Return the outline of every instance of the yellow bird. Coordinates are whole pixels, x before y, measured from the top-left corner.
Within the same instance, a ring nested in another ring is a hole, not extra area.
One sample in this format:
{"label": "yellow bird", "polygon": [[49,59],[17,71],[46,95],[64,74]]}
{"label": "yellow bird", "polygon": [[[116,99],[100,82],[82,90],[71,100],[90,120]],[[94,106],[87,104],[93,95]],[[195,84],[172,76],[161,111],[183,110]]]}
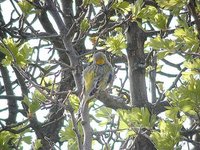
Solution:
{"label": "yellow bird", "polygon": [[100,90],[105,90],[107,87],[111,82],[113,78],[113,68],[111,64],[107,59],[106,55],[105,54],[101,52],[98,52],[93,55],[93,63],[89,66],[83,71],[83,81],[84,85],[83,94],[84,100],[87,100],[93,97],[95,93],[99,91]]}
{"label": "yellow bird", "polygon": [[88,124],[90,123],[89,116],[89,110],[88,108],[89,100],[93,99],[95,96],[95,94],[102,90],[105,90],[107,87],[111,82],[113,78],[113,68],[109,61],[108,61],[106,56],[105,54],[101,52],[98,52],[93,55],[93,63],[89,66],[83,71],[83,85],[82,100],[80,106],[78,116],[81,117],[77,119],[79,120],[80,118],[82,121],[82,123],[84,135],[90,135],[88,136],[84,136],[83,145],[90,144],[91,146],[91,143],[87,143],[91,140],[88,140],[89,136],[91,136],[93,135],[87,132],[91,130],[90,124],[89,126]]}

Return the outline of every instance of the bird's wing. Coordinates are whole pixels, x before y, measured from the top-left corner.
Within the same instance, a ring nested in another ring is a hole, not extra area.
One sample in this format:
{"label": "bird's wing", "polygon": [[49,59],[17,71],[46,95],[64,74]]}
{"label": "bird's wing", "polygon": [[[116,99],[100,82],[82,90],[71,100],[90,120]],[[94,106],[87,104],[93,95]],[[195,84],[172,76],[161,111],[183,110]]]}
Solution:
{"label": "bird's wing", "polygon": [[95,81],[96,83],[95,78],[96,74],[95,70],[95,66],[94,65],[90,65],[92,66],[89,66],[85,69],[83,73],[84,87],[84,91],[85,97],[87,94],[87,96],[91,95],[91,92],[95,85]]}

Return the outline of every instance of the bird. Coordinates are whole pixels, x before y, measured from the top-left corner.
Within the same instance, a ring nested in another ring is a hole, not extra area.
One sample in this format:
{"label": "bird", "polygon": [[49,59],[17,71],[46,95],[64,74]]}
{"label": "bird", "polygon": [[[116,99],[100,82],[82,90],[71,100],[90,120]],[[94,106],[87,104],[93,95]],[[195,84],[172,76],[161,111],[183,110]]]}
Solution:
{"label": "bird", "polygon": [[103,52],[98,52],[93,55],[93,63],[89,66],[84,69],[83,74],[83,96],[85,100],[93,98],[96,93],[100,90],[105,90],[112,81],[113,79],[113,68],[111,64],[108,60],[106,56]]}
{"label": "bird", "polygon": [[83,127],[83,131],[84,135],[90,135],[88,136],[84,136],[83,143],[86,143],[82,145],[84,145],[88,144],[88,137],[93,135],[91,134],[87,134],[92,130],[90,126],[89,111],[88,105],[90,101],[91,100],[102,90],[106,90],[109,84],[111,85],[113,78],[114,73],[113,68],[111,64],[108,60],[106,56],[103,52],[98,52],[94,54],[93,55],[93,60],[92,64],[87,67],[83,70],[82,76],[83,82],[83,88],[81,96],[81,102],[80,107],[78,113],[78,117],[77,121],[81,120],[81,123]]}
{"label": "bird", "polygon": [[93,60],[92,64],[84,69],[82,74],[83,76],[83,86],[81,102],[79,111],[78,115],[85,113],[83,112],[88,111],[88,105],[90,101],[91,100],[92,100],[99,91],[104,90],[112,83],[114,74],[113,68],[111,64],[108,60],[106,56],[103,52],[98,52],[94,54],[93,55]]}

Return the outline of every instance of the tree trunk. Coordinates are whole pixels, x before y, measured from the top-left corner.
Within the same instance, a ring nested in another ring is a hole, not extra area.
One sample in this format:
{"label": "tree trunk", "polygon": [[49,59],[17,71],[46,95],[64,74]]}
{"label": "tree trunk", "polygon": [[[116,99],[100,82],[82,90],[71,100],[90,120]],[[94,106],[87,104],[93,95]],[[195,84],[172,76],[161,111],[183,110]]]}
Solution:
{"label": "tree trunk", "polygon": [[127,34],[127,48],[128,66],[129,70],[130,90],[131,102],[132,106],[142,107],[145,106],[145,105],[147,101],[147,95],[145,79],[145,62],[144,47],[144,43],[146,39],[146,36],[143,30],[139,28],[138,24],[136,22],[133,22],[129,23]]}

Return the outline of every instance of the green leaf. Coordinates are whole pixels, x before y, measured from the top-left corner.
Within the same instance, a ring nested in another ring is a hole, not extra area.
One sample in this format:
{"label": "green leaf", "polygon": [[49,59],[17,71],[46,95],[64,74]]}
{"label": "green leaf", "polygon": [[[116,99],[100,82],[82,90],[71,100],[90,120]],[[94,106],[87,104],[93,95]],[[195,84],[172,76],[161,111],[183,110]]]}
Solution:
{"label": "green leaf", "polygon": [[36,112],[36,111],[40,109],[40,102],[37,100],[33,100],[29,107],[30,113],[32,113],[32,114]]}
{"label": "green leaf", "polygon": [[11,38],[6,38],[8,39],[3,39],[3,43],[4,42],[6,46],[5,46],[1,44],[0,47],[0,51],[6,55],[5,59],[3,59],[2,64],[5,66],[9,65],[13,62],[17,63],[20,67],[25,67],[25,66],[28,62],[28,58],[30,57],[32,53],[32,49],[29,45],[28,43],[25,43],[21,45],[17,44],[19,43],[13,42],[15,41]]}
{"label": "green leaf", "polygon": [[99,0],[83,0],[83,6],[87,6],[87,5],[91,4],[97,7],[100,7],[101,5],[101,1]]}
{"label": "green leaf", "polygon": [[179,15],[178,14],[185,4],[186,6],[187,4],[187,0],[156,0],[156,3],[162,8],[166,9],[167,10],[171,10],[175,15]]}
{"label": "green leaf", "polygon": [[12,134],[11,134],[7,131],[2,131],[0,134],[0,146],[2,150],[10,150],[10,147],[8,143],[11,138],[12,138]]}
{"label": "green leaf", "polygon": [[117,34],[116,36],[112,36],[108,37],[105,43],[107,45],[105,45],[108,49],[108,51],[112,52],[112,53],[117,55],[121,55],[123,54],[122,51],[124,49],[127,47],[124,36],[122,33]]}
{"label": "green leaf", "polygon": [[101,5],[101,0],[90,0],[90,4],[92,4],[96,6],[96,7],[100,7]]}
{"label": "green leaf", "polygon": [[113,9],[117,10],[121,13],[127,14],[131,9],[131,7],[129,3],[130,2],[124,1],[115,1],[112,6]]}
{"label": "green leaf", "polygon": [[193,60],[184,62],[184,66],[190,69],[199,69],[200,67],[200,59],[198,58],[194,59]]}
{"label": "green leaf", "polygon": [[167,53],[167,52],[174,51],[176,44],[173,40],[169,39],[163,39],[159,36],[156,37],[150,40],[151,41],[146,44],[156,50],[162,50],[160,49],[165,50],[167,51],[164,51],[164,55],[168,54]]}
{"label": "green leaf", "polygon": [[118,4],[120,5],[118,5],[119,9],[123,11],[124,13],[128,13],[131,9],[129,2],[125,1],[122,2]]}
{"label": "green leaf", "polygon": [[191,76],[196,76],[197,74],[197,77],[200,73],[200,68],[199,70],[200,66],[200,59],[198,58],[194,59],[188,61],[185,61],[183,65],[187,68],[189,69],[187,70],[189,71],[185,72],[182,73],[184,77],[184,79],[188,80],[188,78],[189,80]]}
{"label": "green leaf", "polygon": [[105,118],[110,120],[112,112],[112,109],[105,107],[101,107],[101,108],[97,110],[96,114],[96,118],[97,117]]}
{"label": "green leaf", "polygon": [[129,124],[128,126],[127,121],[121,120],[120,119],[119,129],[129,129]]}
{"label": "green leaf", "polygon": [[133,121],[132,123],[129,119],[131,114],[130,115],[130,111],[121,110],[117,110],[117,112],[120,118],[119,125],[119,129],[125,131],[126,133],[126,138],[128,138],[130,136],[134,136],[136,134],[135,131],[131,130],[132,125],[133,127]]}
{"label": "green leaf", "polygon": [[38,90],[34,90],[36,91],[34,92],[32,97],[32,101],[31,102],[27,96],[24,97],[23,101],[29,108],[29,113],[33,114],[34,113],[38,110],[40,109],[40,100],[38,96],[35,95],[38,95]]}
{"label": "green leaf", "polygon": [[148,6],[146,6],[143,8],[142,9],[139,13],[138,16],[139,18],[146,19],[152,21],[154,20],[154,17],[158,12],[156,8],[152,6],[146,5]]}
{"label": "green leaf", "polygon": [[166,50],[162,51],[161,51],[157,54],[157,58],[160,60],[166,57],[170,52]]}
{"label": "green leaf", "polygon": [[29,107],[31,103],[29,100],[29,98],[25,95],[23,100],[21,101],[24,103]]}
{"label": "green leaf", "polygon": [[41,139],[36,139],[34,143],[34,150],[39,150],[42,146]]}
{"label": "green leaf", "polygon": [[148,45],[149,46],[156,50],[161,50],[159,49],[163,48],[163,43],[164,45],[163,38],[162,40],[160,36],[158,36],[154,38],[150,40],[151,41],[147,43]]}
{"label": "green leaf", "polygon": [[22,55],[25,60],[26,60],[32,55],[33,51],[33,50],[28,43],[26,43],[22,44],[19,48],[20,54]]}
{"label": "green leaf", "polygon": [[167,117],[173,119],[171,120],[175,120],[177,117],[179,110],[177,107],[170,107],[170,109],[166,110],[165,113]]}
{"label": "green leaf", "polygon": [[132,15],[132,20],[135,21],[136,19],[137,17],[138,19],[138,16],[142,9],[143,3],[144,5],[143,0],[137,0],[133,6],[131,7]]}
{"label": "green leaf", "polygon": [[34,8],[33,4],[32,6],[31,3],[25,0],[22,0],[17,3],[21,9],[24,14],[27,15],[31,13],[33,8]]}
{"label": "green leaf", "polygon": [[120,120],[119,129],[128,129],[130,127],[129,124],[128,115],[127,111],[121,110],[117,110],[118,116],[119,114]]}
{"label": "green leaf", "polygon": [[174,33],[174,35],[177,37],[176,41],[179,46],[180,47],[182,48],[180,49],[184,51],[189,50],[194,52],[198,51],[199,45],[199,41],[197,35],[197,34],[193,28],[194,27],[191,27],[187,28],[177,28]]}
{"label": "green leaf", "polygon": [[68,148],[66,149],[73,150],[78,150],[78,146],[76,141],[74,140],[69,140],[68,143]]}
{"label": "green leaf", "polygon": [[151,117],[149,112],[147,108],[141,108],[141,113],[142,117],[141,115],[142,121],[142,125],[146,127],[151,127],[149,126],[150,124],[149,125],[150,117]]}
{"label": "green leaf", "polygon": [[87,6],[89,4],[90,0],[83,0],[83,6]]}
{"label": "green leaf", "polygon": [[110,123],[110,119],[108,120],[103,120],[98,124],[100,127],[104,127]]}
{"label": "green leaf", "polygon": [[70,94],[69,98],[70,102],[70,103],[72,106],[75,112],[77,112],[79,108],[80,102],[79,98],[74,94]]}
{"label": "green leaf", "polygon": [[134,123],[134,127],[138,127],[151,128],[154,126],[156,120],[154,115],[150,115],[150,113],[147,108],[134,108],[130,110],[123,110],[117,111],[119,115],[123,122],[122,121],[121,127],[128,127],[129,125],[129,129]]}
{"label": "green leaf", "polygon": [[169,9],[175,6],[182,5],[179,7],[181,7],[186,4],[186,0],[156,0],[156,1],[159,5],[159,6],[163,7],[167,9]]}
{"label": "green leaf", "polygon": [[157,28],[162,29],[166,29],[167,27],[167,16],[165,14],[159,13],[155,15],[154,18],[154,22],[153,23]]}
{"label": "green leaf", "polygon": [[31,143],[32,137],[30,136],[24,136],[22,139],[23,143],[24,141],[25,143],[30,145],[32,142]]}
{"label": "green leaf", "polygon": [[[19,144],[19,147],[17,148],[20,148],[21,141],[18,141],[21,139],[21,135],[12,133],[8,131],[1,131],[0,136],[0,149],[3,150],[9,150],[13,149],[11,147],[11,142],[12,144],[12,145],[16,145]],[[14,130],[16,129],[14,128],[13,128]],[[17,129],[16,130],[17,132]]]}
{"label": "green leaf", "polygon": [[150,136],[153,141],[155,145],[158,150],[170,150],[174,149],[174,147],[180,140],[180,132],[182,125],[183,122],[180,119],[180,121],[175,123],[168,121],[161,120],[159,123],[159,131],[153,131]]}
{"label": "green leaf", "polygon": [[[70,122],[69,120],[68,124],[64,129],[60,130],[60,138],[61,142],[67,141],[68,143],[68,149],[78,150],[78,145],[75,132],[74,132],[73,128],[74,128],[71,120]],[[81,135],[82,133],[83,132],[81,127],[79,123],[78,125],[78,129],[80,133]]]}
{"label": "green leaf", "polygon": [[73,130],[73,125],[71,121],[70,121],[68,125],[64,128],[65,129],[60,131],[61,141],[67,141],[71,139],[75,140],[76,136]]}
{"label": "green leaf", "polygon": [[36,89],[33,94],[32,97],[33,101],[38,101],[42,102],[46,101],[46,98],[41,92]]}
{"label": "green leaf", "polygon": [[198,115],[196,114],[200,112],[200,80],[195,79],[193,76],[190,76],[190,77],[187,82],[183,83],[184,84],[177,88],[172,91],[168,92],[166,95],[170,101],[171,105],[175,107],[179,108],[179,111],[190,114],[191,115]]}
{"label": "green leaf", "polygon": [[88,19],[84,18],[86,19],[83,19],[80,25],[80,28],[81,32],[86,32],[88,29],[90,25],[89,26],[89,22]]}

